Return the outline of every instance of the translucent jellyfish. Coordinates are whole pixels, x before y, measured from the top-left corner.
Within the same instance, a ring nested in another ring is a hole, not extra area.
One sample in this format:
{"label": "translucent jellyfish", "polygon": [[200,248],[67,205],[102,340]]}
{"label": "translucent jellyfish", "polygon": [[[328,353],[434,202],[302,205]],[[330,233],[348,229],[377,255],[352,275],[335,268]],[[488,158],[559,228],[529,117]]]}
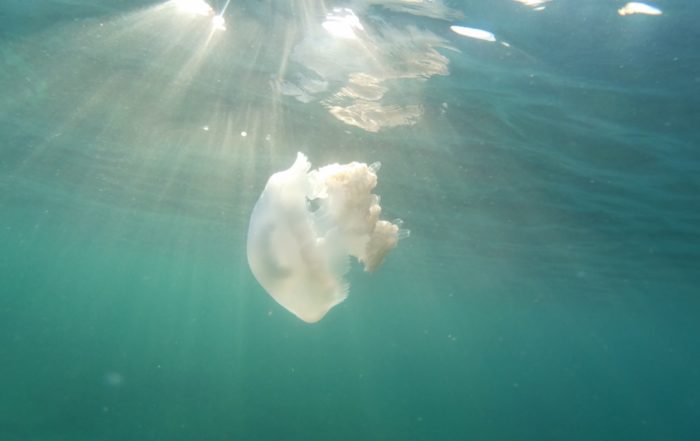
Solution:
{"label": "translucent jellyfish", "polygon": [[313,170],[306,156],[298,152],[296,160],[289,169],[275,173],[269,179],[251,215],[247,241],[247,257],[252,272],[264,289],[282,306],[306,322],[313,323],[323,318],[328,311],[347,297],[349,286],[343,276],[349,271],[351,255],[364,265],[365,271],[372,272],[382,264],[387,254],[396,246],[399,238],[408,236],[408,231],[400,229],[401,220],[391,222],[379,219],[381,209],[378,196],[371,192],[377,184],[378,163],[368,165],[364,163],[332,164]]}

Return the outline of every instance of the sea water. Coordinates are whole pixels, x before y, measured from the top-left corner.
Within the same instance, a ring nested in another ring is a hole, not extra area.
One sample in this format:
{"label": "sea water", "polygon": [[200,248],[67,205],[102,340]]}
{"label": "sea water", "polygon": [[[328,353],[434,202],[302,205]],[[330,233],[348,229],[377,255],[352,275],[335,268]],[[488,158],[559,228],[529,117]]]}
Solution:
{"label": "sea water", "polygon": [[[8,441],[237,440],[693,440],[700,431],[700,301],[700,200],[698,6],[687,0],[648,3],[660,13],[622,14],[625,1],[448,1],[354,0],[331,2],[289,0],[188,2],[3,0],[0,15],[0,439]],[[269,175],[290,165],[298,150],[306,153],[314,164],[381,161],[379,186],[385,218],[401,217],[412,236],[400,242],[379,271],[368,276],[355,264],[349,276],[350,296],[316,325],[305,324],[276,303],[255,281],[245,258],[248,217]]]}

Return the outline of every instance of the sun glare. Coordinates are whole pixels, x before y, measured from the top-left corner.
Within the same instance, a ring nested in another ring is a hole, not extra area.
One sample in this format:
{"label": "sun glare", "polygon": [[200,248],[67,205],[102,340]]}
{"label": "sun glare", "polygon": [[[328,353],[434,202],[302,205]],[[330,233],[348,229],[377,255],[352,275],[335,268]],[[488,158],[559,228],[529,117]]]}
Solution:
{"label": "sun glare", "polygon": [[618,10],[618,14],[622,16],[629,15],[637,14],[650,15],[662,15],[662,11],[655,7],[644,3],[638,2],[630,2]]}
{"label": "sun glare", "polygon": [[450,27],[451,30],[459,35],[475,39],[491,42],[495,42],[496,38],[494,34],[488,31],[480,29],[461,26],[455,26]]}
{"label": "sun glare", "polygon": [[204,16],[209,16],[214,13],[213,9],[209,4],[202,0],[171,0],[180,12]]}
{"label": "sun glare", "polygon": [[351,9],[347,8],[334,8],[333,11],[328,13],[325,20],[322,24],[323,28],[335,37],[346,39],[357,39],[358,37],[356,31],[362,31],[363,27],[359,19]]}
{"label": "sun glare", "polygon": [[219,30],[223,31],[226,30],[226,25],[225,20],[222,15],[217,15],[212,18],[212,24],[215,30]]}

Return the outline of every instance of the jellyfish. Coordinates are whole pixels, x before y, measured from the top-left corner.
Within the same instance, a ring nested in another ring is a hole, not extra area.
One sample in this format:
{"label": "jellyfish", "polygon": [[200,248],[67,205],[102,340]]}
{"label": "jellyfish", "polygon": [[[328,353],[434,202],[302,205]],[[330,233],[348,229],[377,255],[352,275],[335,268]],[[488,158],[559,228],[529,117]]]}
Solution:
{"label": "jellyfish", "polygon": [[380,163],[368,165],[364,163],[332,164],[311,171],[311,163],[303,153],[298,153],[295,161],[289,169],[275,173],[270,177],[251,214],[247,240],[247,257],[252,273],[260,284],[276,302],[305,322],[312,323],[319,321],[335,306],[344,301],[348,295],[349,285],[344,277],[350,269],[350,259],[354,257],[364,265],[365,271],[372,272],[381,266],[386,256],[397,244],[400,238],[407,237],[409,232],[400,228],[401,220],[390,221],[380,219],[381,210],[379,196],[371,192],[377,184],[377,173]]}

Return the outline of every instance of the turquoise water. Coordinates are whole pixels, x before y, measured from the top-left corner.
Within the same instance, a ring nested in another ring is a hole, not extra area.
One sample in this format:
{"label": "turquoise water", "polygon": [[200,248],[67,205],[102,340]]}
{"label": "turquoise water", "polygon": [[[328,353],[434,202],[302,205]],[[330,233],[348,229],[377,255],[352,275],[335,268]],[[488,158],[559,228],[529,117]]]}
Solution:
{"label": "turquoise water", "polygon": [[[0,440],[658,440],[693,440],[700,430],[700,301],[700,200],[698,8],[691,1],[658,2],[663,15],[619,15],[623,2],[558,0],[530,6],[514,2],[446,2],[358,1],[323,5],[313,0],[211,2],[214,13],[193,14],[168,3],[141,1],[2,1],[0,11]],[[306,153],[315,166],[336,162],[382,162],[378,190],[387,219],[400,217],[412,232],[371,276],[355,265],[349,275],[350,296],[317,324],[307,325],[275,303],[256,282],[247,265],[245,246],[249,215],[269,175],[290,166],[298,150]],[[450,31],[452,25],[487,30],[497,41],[479,40]],[[212,14],[223,11],[227,30],[212,30]],[[334,4],[353,11],[332,12]]]}

